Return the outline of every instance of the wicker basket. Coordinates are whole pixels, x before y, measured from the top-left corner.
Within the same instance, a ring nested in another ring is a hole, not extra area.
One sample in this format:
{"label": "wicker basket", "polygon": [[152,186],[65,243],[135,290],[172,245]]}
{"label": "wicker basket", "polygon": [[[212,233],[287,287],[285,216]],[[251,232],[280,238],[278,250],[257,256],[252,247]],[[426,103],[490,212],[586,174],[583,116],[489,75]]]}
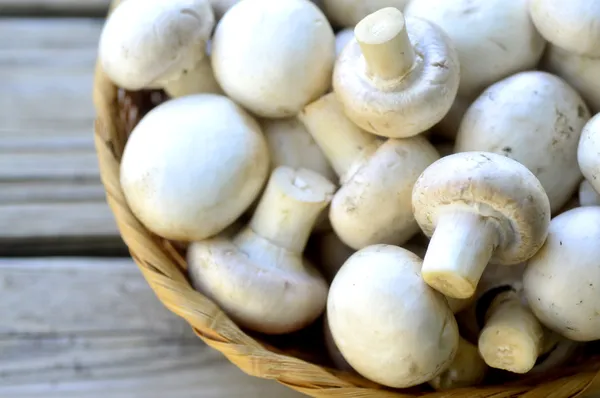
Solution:
{"label": "wicker basket", "polygon": [[[541,397],[574,397],[600,389],[600,351],[598,347],[587,345],[569,366],[542,377],[534,376],[516,381],[501,375],[492,375],[485,387],[436,392],[426,387],[403,390],[394,390],[379,386],[355,374],[335,370],[324,354],[322,327],[316,326],[292,335],[275,337],[250,334],[237,327],[217,305],[193,289],[186,277],[186,262],[179,243],[166,241],[152,234],[135,218],[127,204],[119,183],[119,164],[128,135],[136,124],[148,111],[168,98],[162,91],[127,92],[111,83],[98,64],[94,84],[94,99],[97,115],[95,126],[95,139],[102,179],[107,195],[107,200],[114,214],[121,234],[133,258],[157,296],[167,308],[187,321],[202,340],[225,356],[245,373],[257,377],[275,380],[293,389],[312,397],[439,397]],[[111,9],[119,2],[113,1]]]}

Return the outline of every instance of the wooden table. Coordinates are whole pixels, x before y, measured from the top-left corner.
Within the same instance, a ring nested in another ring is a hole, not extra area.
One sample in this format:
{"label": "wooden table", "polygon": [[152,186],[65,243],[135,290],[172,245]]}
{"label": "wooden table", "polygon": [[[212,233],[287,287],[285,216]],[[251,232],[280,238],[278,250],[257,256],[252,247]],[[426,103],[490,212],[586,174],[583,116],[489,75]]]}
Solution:
{"label": "wooden table", "polygon": [[[248,377],[196,337],[186,323],[165,309],[152,292],[127,254],[107,205],[99,178],[92,133],[94,114],[91,97],[92,80],[98,39],[107,5],[106,0],[0,0],[0,256],[0,397],[13,398],[101,398],[204,398],[265,397],[290,398],[302,396],[274,382]],[[52,18],[31,18],[32,14],[49,14]]]}

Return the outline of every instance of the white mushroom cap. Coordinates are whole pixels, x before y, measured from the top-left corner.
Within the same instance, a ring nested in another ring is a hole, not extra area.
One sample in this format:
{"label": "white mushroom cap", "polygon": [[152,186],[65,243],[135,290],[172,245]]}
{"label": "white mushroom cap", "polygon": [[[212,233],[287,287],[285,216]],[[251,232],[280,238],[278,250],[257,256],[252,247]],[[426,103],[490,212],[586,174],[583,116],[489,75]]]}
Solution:
{"label": "white mushroom cap", "polygon": [[535,67],[543,53],[545,41],[537,31],[530,18],[528,5],[530,0],[412,0],[406,8],[406,16],[423,18],[437,25],[447,33],[457,50],[460,63],[460,80],[459,95],[468,98],[476,96],[484,89],[495,82],[514,73]]}
{"label": "white mushroom cap", "polygon": [[312,170],[322,175],[332,181],[337,181],[337,176],[320,148],[301,122],[295,117],[281,119],[264,119],[260,121],[261,126],[265,135],[269,150],[272,168],[280,166],[288,166],[295,169],[302,168]]}
{"label": "white mushroom cap", "polygon": [[214,16],[208,0],[128,0],[121,3],[108,18],[101,34],[99,46],[99,57],[103,70],[112,81],[119,86],[131,90],[137,90],[156,86],[177,78],[184,69],[191,69],[205,56],[204,45],[214,26]]}
{"label": "white mushroom cap", "polygon": [[334,92],[343,105],[346,114],[352,121],[365,130],[378,135],[395,138],[408,137],[424,132],[441,120],[450,108],[456,96],[459,80],[459,67],[457,54],[449,39],[437,26],[416,18],[404,18],[403,14],[395,8],[384,8],[366,17],[355,27],[355,37],[345,48],[336,61],[333,79]]}
{"label": "white mushroom cap", "polygon": [[600,29],[600,3],[596,0],[530,0],[530,11],[532,19],[537,29],[546,40],[572,53],[596,57],[600,57]]}
{"label": "white mushroom cap", "polygon": [[348,363],[343,356],[337,347],[334,340],[330,330],[326,312],[325,311],[323,328],[324,336],[324,342],[327,353],[329,357],[332,361],[335,367],[340,370],[353,371],[352,367]]}
{"label": "white mushroom cap", "polygon": [[164,84],[164,89],[168,95],[175,98],[194,94],[203,93],[224,94],[216,80],[213,72],[210,57],[206,56],[195,65],[194,69],[184,70],[179,78],[169,81]]}
{"label": "white mushroom cap", "polygon": [[424,137],[419,136],[403,139],[390,139],[383,143],[374,136],[360,129],[347,118],[335,96],[331,93],[310,104],[303,110],[299,117],[340,176],[342,186],[335,195],[332,201],[329,216],[333,229],[344,243],[356,250],[376,243],[403,244],[419,230],[412,214],[411,200],[412,188],[417,178],[425,168],[439,158],[437,151]]}
{"label": "white mushroom cap", "polygon": [[424,283],[420,275],[421,259],[413,253],[398,247],[383,245],[375,245],[360,250],[348,259],[336,276],[330,288],[327,306],[328,323],[335,343],[348,363],[363,376],[382,385],[399,388],[414,386],[435,378],[451,364],[458,348],[459,338],[457,324],[443,296],[436,292]]}
{"label": "white mushroom cap", "polygon": [[335,55],[335,38],[334,33],[326,18],[317,6],[307,0],[287,0],[283,1],[261,0],[244,0],[228,11],[219,23],[213,36],[212,53],[212,63],[217,80],[225,92],[234,100],[255,114],[264,117],[277,118],[294,116],[309,102],[317,98],[329,89]]}
{"label": "white mushroom cap", "polygon": [[479,151],[496,153],[514,159],[528,168],[539,180],[547,193],[553,214],[561,209],[572,196],[582,178],[577,162],[577,149],[582,130],[590,115],[586,105],[577,92],[561,79],[549,73],[537,71],[519,72],[488,87],[470,106],[462,120],[456,139],[455,152]]}
{"label": "white mushroom cap", "polygon": [[592,58],[571,53],[559,47],[553,45],[549,45],[542,61],[542,65],[544,69],[561,77],[565,80],[580,93],[593,113],[600,112],[600,79],[597,78],[600,76],[600,58]]}
{"label": "white mushroom cap", "polygon": [[600,192],[600,158],[598,154],[600,151],[600,113],[589,120],[582,132],[578,148],[578,161],[580,169],[585,179],[589,181],[597,192]]}
{"label": "white mushroom cap", "polygon": [[535,315],[545,326],[567,338],[576,341],[600,340],[600,244],[600,207],[593,206],[573,209],[554,218],[551,222],[547,241],[539,252],[529,260],[523,280],[526,297]]}
{"label": "white mushroom cap", "polygon": [[579,202],[580,206],[600,206],[600,195],[587,180],[583,180],[580,184],[578,194]]}
{"label": "white mushroom cap", "polygon": [[289,333],[307,326],[319,317],[325,308],[328,287],[326,281],[302,255],[308,238],[320,212],[329,203],[335,186],[323,177],[309,170],[295,170],[282,166],[273,171],[261,200],[249,224],[230,241],[218,238],[193,243],[188,252],[189,274],[194,287],[215,301],[237,324],[263,333],[274,334]]}
{"label": "white mushroom cap", "polygon": [[478,348],[461,337],[459,341],[458,349],[455,357],[450,366],[442,373],[427,383],[439,391],[474,386],[480,384],[483,380],[487,372],[488,368],[478,352]]}
{"label": "white mushroom cap", "polygon": [[354,37],[354,30],[349,28],[347,28],[342,30],[337,33],[335,38],[336,52],[336,56],[339,56],[345,47]]}
{"label": "white mushroom cap", "polygon": [[188,241],[205,239],[218,233],[238,218],[258,195],[268,175],[269,161],[267,145],[258,125],[246,112],[226,97],[210,94],[198,94],[168,101],[150,111],[135,127],[126,145],[121,164],[121,185],[129,206],[138,219],[151,231],[167,239]]}
{"label": "white mushroom cap", "polygon": [[482,274],[490,260],[497,264],[509,265],[523,262],[535,254],[545,241],[550,220],[550,208],[548,198],[537,178],[524,166],[513,160],[497,154],[481,152],[466,152],[447,156],[435,162],[424,171],[415,184],[412,197],[412,204],[416,220],[425,234],[432,237],[424,260],[422,274],[427,283],[447,296],[458,298],[467,298],[473,295]]}
{"label": "white mushroom cap", "polygon": [[394,7],[402,11],[410,0],[323,0],[323,9],[329,20],[336,26],[347,28],[353,28],[364,18],[370,14],[386,7]]}

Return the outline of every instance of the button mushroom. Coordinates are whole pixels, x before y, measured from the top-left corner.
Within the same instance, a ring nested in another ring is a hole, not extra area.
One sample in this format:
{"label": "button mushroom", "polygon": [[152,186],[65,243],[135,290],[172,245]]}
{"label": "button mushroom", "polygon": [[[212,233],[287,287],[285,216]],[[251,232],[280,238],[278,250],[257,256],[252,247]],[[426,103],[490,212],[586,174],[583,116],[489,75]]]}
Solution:
{"label": "button mushroom", "polygon": [[402,10],[410,0],[323,0],[323,9],[329,20],[336,26],[346,28],[353,28],[364,18],[370,14],[383,8],[392,7]]}
{"label": "button mushroom", "polygon": [[530,18],[528,6],[530,0],[412,0],[406,8],[406,16],[422,18],[438,25],[451,39],[457,50],[460,63],[460,79],[459,96],[470,100],[479,95],[482,90],[497,81],[517,72],[534,68],[541,57],[545,46],[545,41],[537,31]]}
{"label": "button mushroom", "polygon": [[438,376],[428,382],[433,388],[439,391],[474,386],[480,384],[483,380],[487,372],[488,368],[479,354],[477,347],[461,337],[459,343],[456,355],[454,359],[448,368]]}
{"label": "button mushroom", "polygon": [[179,78],[169,81],[164,84],[164,90],[169,96],[174,98],[199,93],[225,94],[215,79],[211,64],[210,57],[206,56],[196,64],[195,68],[190,70],[184,70]]}
{"label": "button mushroom", "polygon": [[347,28],[340,31],[336,34],[335,44],[336,46],[336,56],[339,56],[348,43],[351,41],[354,36],[354,32],[353,29],[351,29]]}
{"label": "button mushroom", "polygon": [[580,93],[593,113],[600,112],[600,79],[597,78],[600,76],[600,58],[592,58],[570,53],[556,46],[549,45],[544,57],[542,61],[542,65],[544,69],[559,76],[565,80]]}
{"label": "button mushroom", "polygon": [[600,31],[598,27],[600,23],[600,2],[593,0],[530,0],[530,10],[532,19],[536,27],[543,37],[550,42],[573,53],[595,57],[600,57]]}
{"label": "button mushroom", "polygon": [[189,74],[206,72],[201,63],[206,56],[205,45],[214,26],[214,15],[208,0],[175,0],[171,1],[149,0],[128,0],[121,3],[110,16],[104,26],[99,43],[99,57],[102,68],[108,77],[119,86],[129,90],[163,87],[167,83],[179,79],[185,71]]}
{"label": "button mushroom", "polygon": [[579,186],[578,197],[580,206],[600,206],[600,196],[593,187],[587,180],[583,180]]}
{"label": "button mushroom", "polygon": [[256,115],[271,118],[291,117],[298,113],[306,104],[322,95],[330,88],[332,71],[335,58],[335,37],[332,28],[320,9],[308,0],[289,0],[283,1],[261,0],[244,0],[228,11],[217,25],[212,44],[212,63],[217,81],[229,97]]}
{"label": "button mushroom", "polygon": [[384,8],[364,18],[355,28],[355,39],[351,40],[336,61],[333,79],[333,88],[347,115],[352,121],[365,130],[381,136],[399,138],[414,136],[427,130],[441,120],[450,108],[455,98],[459,81],[459,67],[456,51],[445,34],[436,26],[418,18],[404,18],[402,12],[394,8]]}
{"label": "button mushroom", "polygon": [[576,190],[582,176],[577,163],[577,149],[582,129],[590,116],[586,105],[577,92],[561,79],[546,72],[529,71],[519,73],[495,83],[484,91],[470,106],[462,120],[456,139],[455,152],[481,151],[496,153],[514,159],[527,167],[539,180],[547,193],[551,206],[551,211],[555,213],[564,206]]}
{"label": "button mushroom", "polygon": [[361,375],[382,385],[399,388],[414,386],[428,381],[438,376],[452,363],[458,348],[459,336],[456,322],[444,298],[424,283],[420,275],[421,259],[413,253],[395,246],[383,245],[373,245],[359,251],[350,257],[337,274],[330,288],[327,305],[328,322],[334,342],[347,362]]}
{"label": "button mushroom", "polygon": [[544,243],[550,219],[549,200],[537,178],[524,166],[513,160],[497,154],[481,152],[467,152],[449,155],[435,162],[424,171],[415,184],[412,197],[412,203],[416,220],[425,234],[431,238],[423,263],[422,276],[429,285],[447,296],[457,298],[467,298],[473,295],[482,274],[490,260],[501,265],[519,264],[535,254]]}
{"label": "button mushroom", "polygon": [[600,113],[589,120],[582,132],[578,148],[578,161],[581,172],[585,178],[594,188],[598,192],[600,192],[600,158],[598,154],[600,151]]}
{"label": "button mushroom", "polygon": [[362,130],[351,122],[344,114],[339,102],[331,92],[305,107],[299,117],[331,163],[334,169],[340,177],[341,187],[332,200],[329,217],[334,230],[343,242],[356,250],[376,243],[403,244],[419,230],[412,214],[411,201],[412,187],[422,171],[439,157],[433,146],[424,138],[419,136],[405,139],[390,139],[383,143],[377,137]]}
{"label": "button mushroom", "polygon": [[248,225],[231,240],[217,238],[193,243],[188,252],[189,274],[193,286],[213,300],[239,325],[260,332],[270,334],[280,334],[292,332],[307,326],[320,316],[325,307],[328,286],[325,280],[302,254],[320,211],[329,203],[335,188],[331,182],[318,174],[304,169],[296,170],[282,166],[273,171],[257,208]]}
{"label": "button mushroom", "polygon": [[550,329],[571,340],[584,342],[600,339],[600,244],[600,207],[592,206],[573,209],[554,218],[551,222],[547,241],[539,252],[529,260],[523,281],[526,297],[533,311],[539,320]]}
{"label": "button mushroom", "polygon": [[267,146],[259,126],[246,112],[226,97],[212,94],[197,94],[168,101],[150,111],[135,127],[126,144],[122,160],[120,181],[126,200],[135,216],[152,232],[167,239],[185,241],[201,240],[215,235],[232,223],[247,209],[258,195],[268,175],[269,159]]}

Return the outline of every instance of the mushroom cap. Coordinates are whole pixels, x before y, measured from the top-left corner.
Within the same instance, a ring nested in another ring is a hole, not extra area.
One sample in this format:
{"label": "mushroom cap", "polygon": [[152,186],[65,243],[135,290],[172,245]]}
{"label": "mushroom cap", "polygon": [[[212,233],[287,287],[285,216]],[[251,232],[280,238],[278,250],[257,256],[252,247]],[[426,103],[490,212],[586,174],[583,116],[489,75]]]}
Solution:
{"label": "mushroom cap", "polygon": [[420,384],[436,377],[450,365],[457,351],[459,340],[457,324],[443,296],[428,286],[422,279],[420,273],[422,262],[418,256],[402,248],[386,245],[375,245],[360,250],[348,259],[336,276],[330,288],[327,306],[329,326],[336,345],[346,360],[355,370],[368,379],[389,387],[403,388]]}
{"label": "mushroom cap", "polygon": [[118,86],[131,90],[137,90],[156,86],[178,77],[184,69],[192,69],[205,55],[203,43],[208,39],[214,26],[214,15],[208,0],[174,0],[170,1],[154,0],[128,0],[120,3],[105,23],[99,42],[99,57],[102,68],[109,78]]}
{"label": "mushroom cap", "polygon": [[214,238],[190,244],[187,257],[189,267],[188,271],[192,285],[198,290],[217,303],[237,325],[268,334],[281,334],[299,330],[309,325],[321,315],[326,305],[328,286],[322,276],[306,261],[296,253],[277,246],[246,228],[237,236],[236,240],[251,240],[250,244],[242,250],[229,240]]}
{"label": "mushroom cap", "polygon": [[596,57],[600,56],[600,29],[600,2],[593,0],[530,0],[529,4],[531,17],[537,29],[546,40],[572,53]]}
{"label": "mushroom cap", "polygon": [[337,32],[335,39],[336,52],[336,56],[339,56],[347,44],[351,41],[354,36],[354,30],[349,28],[347,28]]}
{"label": "mushroom cap", "polygon": [[600,206],[600,195],[587,180],[584,179],[581,183],[579,187],[578,193],[578,197],[580,206]]}
{"label": "mushroom cap", "polygon": [[174,98],[201,93],[224,94],[217,82],[214,76],[209,56],[207,56],[198,62],[194,68],[184,70],[181,75],[176,79],[165,82],[164,89],[169,96]]}
{"label": "mushroom cap", "polygon": [[168,239],[185,241],[200,240],[217,234],[238,218],[258,195],[267,177],[269,166],[269,159],[267,146],[258,124],[242,109],[226,97],[212,94],[198,94],[168,101],[150,111],[138,124],[131,134],[125,148],[121,164],[121,185],[128,204],[135,215],[147,228],[158,235]]}
{"label": "mushroom cap", "polygon": [[281,119],[265,119],[261,120],[261,124],[269,149],[272,168],[283,165],[296,169],[302,168],[315,171],[331,181],[337,181],[339,178],[333,169],[320,148],[301,122],[295,117]]}
{"label": "mushroom cap", "polygon": [[582,132],[578,148],[578,155],[577,153],[579,167],[585,179],[589,181],[597,192],[600,192],[600,158],[598,154],[600,151],[600,113],[589,120]]}
{"label": "mushroom cap", "polygon": [[582,130],[590,115],[586,105],[577,92],[559,77],[540,71],[519,72],[488,87],[469,107],[462,120],[456,139],[455,152],[483,151],[496,153],[516,160],[528,168],[538,179],[547,193],[553,213],[563,207],[576,190],[582,176],[577,163],[577,149]]}
{"label": "mushroom cap", "polygon": [[550,225],[547,241],[539,252],[529,260],[523,279],[524,289],[529,305],[536,316],[545,326],[567,338],[576,341],[600,340],[600,244],[600,206],[574,208],[554,218]]}
{"label": "mushroom cap", "polygon": [[318,7],[307,0],[289,0],[283,1],[261,0],[244,0],[228,11],[217,25],[212,44],[212,63],[216,78],[228,96],[255,114],[264,117],[278,118],[294,116],[308,103],[318,98],[329,89],[335,55],[335,38],[334,33],[326,18]]}
{"label": "mushroom cap", "polygon": [[406,8],[406,16],[419,17],[434,23],[446,32],[457,50],[460,63],[460,80],[459,95],[469,98],[476,96],[486,87],[501,79],[519,71],[530,69],[536,66],[543,52],[545,41],[537,31],[530,18],[528,6],[529,0],[412,0]]}
{"label": "mushroom cap", "polygon": [[549,45],[542,60],[542,67],[546,70],[559,76],[565,80],[580,93],[593,113],[600,112],[600,79],[597,78],[600,76],[600,58],[592,58],[571,53],[559,47],[553,45]]}
{"label": "mushroom cap", "polygon": [[406,18],[406,28],[411,43],[416,53],[415,64],[409,72],[397,79],[385,80],[370,77],[359,45],[355,37],[350,41],[339,56],[334,68],[333,83],[334,92],[342,104],[346,114],[353,122],[365,130],[381,136],[396,138],[409,137],[423,132],[439,122],[449,110],[456,96],[459,80],[459,66],[456,51],[447,36],[436,26],[418,18]]}
{"label": "mushroom cap", "polygon": [[516,161],[494,153],[478,152],[464,152],[446,156],[435,162],[424,171],[415,184],[412,197],[413,210],[416,220],[424,233],[428,236],[432,236],[440,215],[454,210],[471,211],[497,220],[501,230],[501,240],[492,255],[492,262],[507,265],[515,264],[525,261],[536,253],[545,241],[550,220],[550,207],[548,198],[539,181],[527,168]]}
{"label": "mushroom cap", "polygon": [[323,0],[323,8],[326,15],[333,25],[345,28],[352,28],[368,15],[380,9],[388,7],[394,7],[402,11],[410,0]]}
{"label": "mushroom cap", "polygon": [[414,184],[421,173],[440,156],[434,148],[424,137],[417,136],[405,139],[391,139],[382,144],[371,156],[362,163],[335,194],[330,207],[330,221],[335,232],[345,244],[357,250],[367,246],[380,243],[401,245],[419,231],[412,212],[411,197]]}
{"label": "mushroom cap", "polygon": [[427,383],[437,390],[441,391],[456,388],[460,388],[473,386],[482,383],[487,372],[488,367],[480,355],[477,347],[461,337],[459,343],[457,353],[452,363],[448,369]]}

